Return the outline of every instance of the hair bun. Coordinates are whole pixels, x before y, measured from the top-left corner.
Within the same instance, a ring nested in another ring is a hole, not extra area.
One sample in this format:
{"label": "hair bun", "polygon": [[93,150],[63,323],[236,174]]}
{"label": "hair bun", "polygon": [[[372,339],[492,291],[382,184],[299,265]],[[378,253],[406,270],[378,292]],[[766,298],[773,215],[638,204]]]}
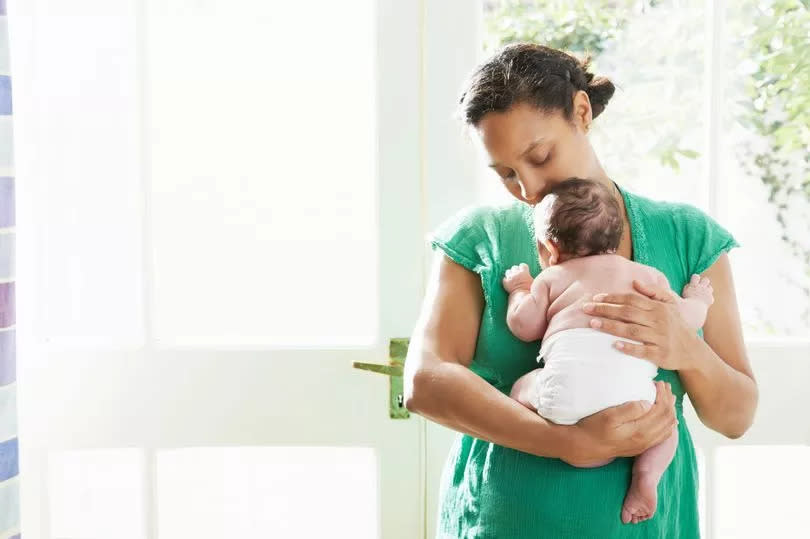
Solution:
{"label": "hair bun", "polygon": [[593,78],[592,74],[586,91],[591,103],[592,113],[592,117],[595,118],[602,113],[615,91],[615,86],[608,78],[602,77]]}
{"label": "hair bun", "polygon": [[596,118],[605,108],[615,91],[615,87],[611,81],[605,77],[597,77],[588,71],[591,65],[592,57],[589,53],[580,61],[579,66],[585,78],[585,88],[583,88],[587,93],[591,102],[592,112],[592,118]]}

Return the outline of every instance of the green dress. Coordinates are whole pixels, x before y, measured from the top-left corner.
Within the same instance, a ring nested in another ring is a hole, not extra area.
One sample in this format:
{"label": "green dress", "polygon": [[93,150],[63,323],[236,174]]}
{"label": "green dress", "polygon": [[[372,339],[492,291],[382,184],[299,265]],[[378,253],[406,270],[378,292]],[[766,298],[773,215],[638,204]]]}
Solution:
{"label": "green dress", "polygon": [[[622,524],[619,513],[631,478],[633,458],[619,458],[601,468],[575,468],[559,459],[540,457],[460,433],[456,435],[444,465],[440,483],[437,538],[560,539],[652,538],[683,539],[699,538],[698,477],[694,445],[683,415],[684,388],[676,371],[660,369],[656,379],[669,382],[676,397],[676,410],[679,421],[679,444],[673,460],[660,481],[658,505],[654,517],[639,524]],[[508,396],[513,382],[535,367],[541,342],[524,343],[512,335],[506,324],[507,295],[500,282],[506,269],[525,261],[534,277],[540,272],[530,206],[517,201],[507,205],[467,207],[445,221],[429,236],[433,249],[440,248],[454,261],[481,276],[485,304],[471,370]],[[730,233],[704,212],[690,204],[655,201],[619,187],[623,195],[631,228],[634,261],[658,268],[667,276],[672,289],[680,293],[692,274],[705,272],[723,252],[739,245]]]}

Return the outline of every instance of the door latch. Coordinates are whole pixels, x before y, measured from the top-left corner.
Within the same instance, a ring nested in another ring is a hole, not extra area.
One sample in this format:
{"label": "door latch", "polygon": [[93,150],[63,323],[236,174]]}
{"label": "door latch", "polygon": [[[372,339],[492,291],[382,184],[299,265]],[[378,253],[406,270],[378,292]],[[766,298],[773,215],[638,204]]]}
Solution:
{"label": "door latch", "polygon": [[403,384],[403,378],[404,364],[408,348],[409,338],[395,338],[390,340],[389,347],[389,364],[385,364],[367,363],[355,361],[351,365],[355,368],[371,371],[389,376],[389,416],[393,419],[407,419],[410,415],[404,405]]}

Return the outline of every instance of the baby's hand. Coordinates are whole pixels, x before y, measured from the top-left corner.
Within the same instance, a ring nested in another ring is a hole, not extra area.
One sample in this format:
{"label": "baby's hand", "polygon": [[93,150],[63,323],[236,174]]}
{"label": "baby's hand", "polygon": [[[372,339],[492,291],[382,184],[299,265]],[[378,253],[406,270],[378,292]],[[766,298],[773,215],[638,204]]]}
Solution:
{"label": "baby's hand", "polygon": [[714,301],[713,290],[710,281],[707,277],[694,274],[691,278],[690,282],[686,284],[681,295],[686,299],[693,298],[702,301],[708,306],[712,305]]}
{"label": "baby's hand", "polygon": [[524,262],[519,265],[515,265],[506,271],[502,282],[505,289],[510,294],[515,291],[523,289],[527,291],[531,289],[533,279],[529,271],[528,265]]}

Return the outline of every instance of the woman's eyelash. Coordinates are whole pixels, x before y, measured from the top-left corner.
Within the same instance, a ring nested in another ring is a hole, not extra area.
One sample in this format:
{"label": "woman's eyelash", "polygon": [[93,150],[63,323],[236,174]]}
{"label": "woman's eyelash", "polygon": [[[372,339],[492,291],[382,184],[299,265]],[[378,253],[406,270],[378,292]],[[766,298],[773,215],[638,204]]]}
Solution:
{"label": "woman's eyelash", "polygon": [[[535,166],[542,166],[546,164],[550,161],[551,157],[550,153],[545,159],[540,162],[533,161],[535,162],[531,163]],[[503,177],[504,179],[509,180],[513,179],[515,176],[515,172],[511,170],[508,174]]]}

